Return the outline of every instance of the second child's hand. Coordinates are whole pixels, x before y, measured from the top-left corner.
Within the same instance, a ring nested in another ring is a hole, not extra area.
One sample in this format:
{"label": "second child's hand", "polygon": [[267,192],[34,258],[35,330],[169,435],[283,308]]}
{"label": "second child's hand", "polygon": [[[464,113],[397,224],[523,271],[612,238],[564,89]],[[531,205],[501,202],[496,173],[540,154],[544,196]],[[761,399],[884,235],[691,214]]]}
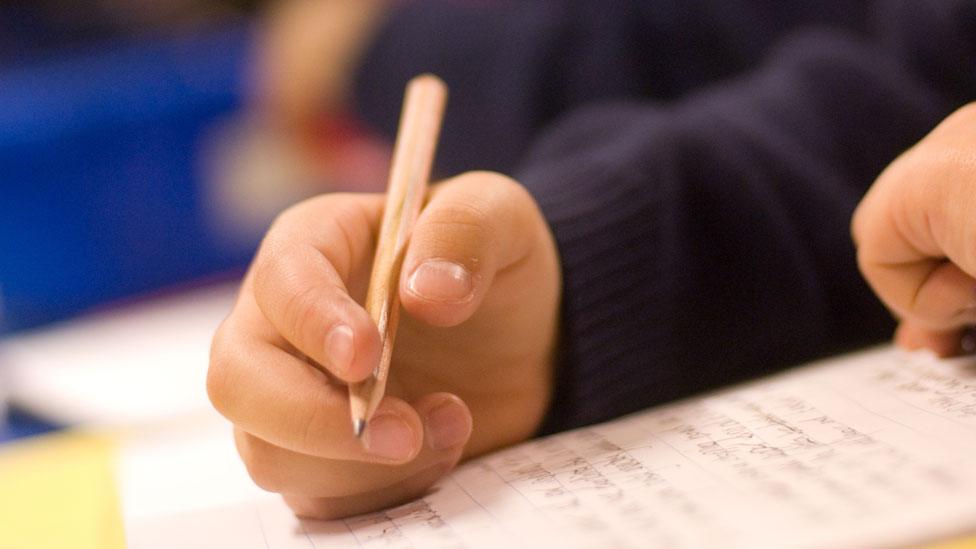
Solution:
{"label": "second child's hand", "polygon": [[403,310],[387,392],[361,443],[351,432],[346,382],[366,378],[378,361],[380,347],[376,328],[362,307],[383,203],[383,195],[334,194],[308,200],[282,214],[268,233],[248,273],[235,307],[214,338],[207,389],[216,408],[234,423],[237,446],[252,478],[263,488],[280,493],[299,515],[331,519],[378,509],[420,494],[465,456],[478,454],[526,439],[539,428],[550,399],[561,278],[552,236],[533,200],[521,186],[502,175],[473,171],[433,187],[430,199],[412,233],[401,273],[400,294]]}
{"label": "second child's hand", "polygon": [[976,160],[976,107],[974,103],[955,112],[920,142],[890,165],[874,184],[856,210],[852,224],[852,232],[858,248],[858,261],[863,274],[878,295],[900,320],[895,342],[906,348],[928,348],[943,356],[961,352],[963,328],[976,323]]}

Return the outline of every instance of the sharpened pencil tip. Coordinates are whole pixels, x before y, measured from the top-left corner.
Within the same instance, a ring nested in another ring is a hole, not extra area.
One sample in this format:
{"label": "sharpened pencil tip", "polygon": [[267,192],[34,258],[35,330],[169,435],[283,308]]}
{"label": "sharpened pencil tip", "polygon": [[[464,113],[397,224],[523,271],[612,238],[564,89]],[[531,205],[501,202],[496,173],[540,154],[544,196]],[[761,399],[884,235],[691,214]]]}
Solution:
{"label": "sharpened pencil tip", "polygon": [[363,433],[365,429],[366,424],[365,420],[361,419],[353,419],[353,429],[354,435],[358,438],[362,438]]}

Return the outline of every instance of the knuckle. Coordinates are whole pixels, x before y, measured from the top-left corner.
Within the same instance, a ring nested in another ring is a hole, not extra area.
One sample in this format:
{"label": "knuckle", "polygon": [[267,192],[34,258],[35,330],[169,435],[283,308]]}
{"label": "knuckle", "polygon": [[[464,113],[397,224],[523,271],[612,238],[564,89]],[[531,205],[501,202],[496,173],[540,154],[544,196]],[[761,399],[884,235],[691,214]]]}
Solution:
{"label": "knuckle", "polygon": [[326,215],[326,212],[333,212],[346,201],[343,194],[333,193],[316,196],[302,201],[292,205],[279,212],[272,221],[259,249],[258,258],[273,257],[294,244],[294,234],[307,234],[306,227],[310,219],[319,219]]}
{"label": "knuckle", "polygon": [[254,294],[259,303],[262,301],[260,298],[271,293],[280,268],[279,261],[281,254],[280,246],[277,243],[277,239],[269,232],[262,243],[254,260],[252,266]]}
{"label": "knuckle", "polygon": [[495,187],[507,197],[514,201],[525,202],[531,202],[531,198],[525,187],[515,180],[507,176],[498,173],[488,172]]}
{"label": "knuckle", "polygon": [[504,175],[491,172],[487,172],[486,177],[490,178],[492,185],[491,189],[496,195],[496,200],[500,207],[515,214],[518,221],[526,221],[538,215],[536,203],[530,192],[521,184],[517,181]]}
{"label": "knuckle", "polygon": [[426,238],[442,241],[442,245],[450,247],[452,243],[458,242],[459,234],[465,235],[467,239],[476,242],[482,242],[492,237],[491,220],[487,213],[475,205],[458,202],[444,205],[431,216],[427,224]]}
{"label": "knuckle", "polygon": [[452,255],[462,250],[477,249],[493,238],[493,219],[482,201],[466,200],[463,195],[442,201],[427,210],[415,231],[416,242],[425,242],[426,246]]}
{"label": "knuckle", "polygon": [[279,212],[271,224],[269,231],[275,233],[288,228],[306,218],[310,210],[317,210],[323,206],[327,206],[333,202],[340,199],[338,195],[334,193],[320,195],[305,199],[290,206]]}
{"label": "knuckle", "polygon": [[312,326],[325,326],[324,322],[320,318],[317,306],[317,299],[320,289],[312,286],[297,288],[289,291],[283,309],[287,325],[291,330],[292,334],[286,334],[287,338],[300,346],[304,347],[308,345],[308,335]]}
{"label": "knuckle", "polygon": [[497,203],[507,208],[515,207],[525,209],[534,207],[535,203],[534,199],[525,187],[517,181],[509,177],[499,173],[493,172],[475,172],[475,175],[483,181],[484,187],[492,192]]}
{"label": "knuckle", "polygon": [[460,224],[474,226],[485,226],[491,219],[489,214],[480,203],[469,200],[464,200],[452,199],[452,200],[439,204],[431,218],[431,222],[439,223]]}
{"label": "knuckle", "polygon": [[276,235],[283,232],[287,232],[296,222],[297,218],[301,217],[301,213],[306,207],[306,201],[294,204],[280,211],[271,222],[264,240],[265,244],[273,242]]}
{"label": "knuckle", "polygon": [[496,172],[484,171],[468,172],[463,176],[466,184],[473,185],[476,193],[484,199],[477,202],[482,206],[478,208],[466,203],[459,204],[462,208],[466,206],[466,211],[457,212],[459,216],[466,213],[470,221],[477,222],[482,226],[491,227],[493,223],[497,224],[501,220],[519,223],[521,227],[536,217],[540,216],[534,199],[527,189],[517,181],[505,175]]}

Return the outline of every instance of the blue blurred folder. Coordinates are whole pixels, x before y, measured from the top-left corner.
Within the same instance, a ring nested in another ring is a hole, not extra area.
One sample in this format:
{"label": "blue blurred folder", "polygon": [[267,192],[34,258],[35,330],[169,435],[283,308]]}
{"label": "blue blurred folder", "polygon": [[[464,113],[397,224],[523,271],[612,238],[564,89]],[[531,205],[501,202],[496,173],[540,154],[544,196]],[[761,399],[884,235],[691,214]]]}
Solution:
{"label": "blue blurred folder", "polygon": [[188,35],[133,43],[114,43],[0,73],[0,334],[68,317],[93,305],[244,265],[252,246],[224,242],[207,227],[197,151],[202,135],[214,120],[235,110],[241,102],[243,65],[250,37],[248,25],[238,24]]}

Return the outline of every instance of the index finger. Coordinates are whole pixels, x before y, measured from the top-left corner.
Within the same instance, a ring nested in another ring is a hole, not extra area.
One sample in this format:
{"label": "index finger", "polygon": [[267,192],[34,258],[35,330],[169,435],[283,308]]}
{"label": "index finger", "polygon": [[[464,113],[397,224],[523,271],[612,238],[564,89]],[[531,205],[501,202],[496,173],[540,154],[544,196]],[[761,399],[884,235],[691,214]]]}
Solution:
{"label": "index finger", "polygon": [[333,459],[389,463],[403,463],[413,458],[419,450],[423,436],[423,426],[415,410],[403,400],[387,396],[382,401],[362,440],[356,439],[350,427],[349,401],[345,386],[334,383],[323,372],[275,344],[274,338],[249,295],[243,294],[233,314],[222,324],[214,338],[207,382],[208,393],[215,408],[241,429],[270,443],[295,452]]}
{"label": "index finger", "polygon": [[378,362],[380,350],[379,334],[373,321],[349,292],[364,293],[382,204],[382,196],[341,194],[317,197],[290,208],[278,218],[263,242],[254,263],[252,286],[254,298],[263,315],[291,345],[344,381],[358,381],[368,376]]}

